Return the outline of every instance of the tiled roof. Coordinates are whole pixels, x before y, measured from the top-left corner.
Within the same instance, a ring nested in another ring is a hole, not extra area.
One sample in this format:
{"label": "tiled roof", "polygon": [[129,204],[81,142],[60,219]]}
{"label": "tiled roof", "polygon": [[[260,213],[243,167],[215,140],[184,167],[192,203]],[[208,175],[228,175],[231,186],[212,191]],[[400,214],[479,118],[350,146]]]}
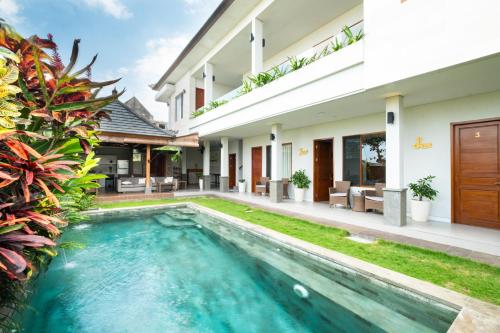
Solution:
{"label": "tiled roof", "polygon": [[141,116],[145,118],[150,121],[154,121],[153,117],[140,101],[135,97],[132,97],[124,103],[130,109],[140,116]]}
{"label": "tiled roof", "polygon": [[171,131],[165,130],[157,127],[146,119],[140,116],[127,107],[127,106],[119,101],[115,101],[102,109],[110,111],[111,120],[105,119],[101,120],[100,130],[104,132],[122,133],[131,134],[151,136],[171,137],[175,137],[175,133]]}

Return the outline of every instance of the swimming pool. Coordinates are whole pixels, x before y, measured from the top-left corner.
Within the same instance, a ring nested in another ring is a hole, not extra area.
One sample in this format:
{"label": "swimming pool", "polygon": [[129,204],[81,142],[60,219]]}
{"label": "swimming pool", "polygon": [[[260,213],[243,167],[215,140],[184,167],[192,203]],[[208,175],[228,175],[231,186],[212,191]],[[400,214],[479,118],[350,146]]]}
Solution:
{"label": "swimming pool", "polygon": [[85,249],[68,251],[54,259],[47,272],[41,275],[37,281],[30,309],[25,312],[23,322],[24,332],[258,332],[446,332],[458,313],[457,309],[367,276],[348,268],[218,219],[185,207],[158,210],[132,211],[92,218],[92,223],[76,225],[65,232],[63,240],[86,244]]}

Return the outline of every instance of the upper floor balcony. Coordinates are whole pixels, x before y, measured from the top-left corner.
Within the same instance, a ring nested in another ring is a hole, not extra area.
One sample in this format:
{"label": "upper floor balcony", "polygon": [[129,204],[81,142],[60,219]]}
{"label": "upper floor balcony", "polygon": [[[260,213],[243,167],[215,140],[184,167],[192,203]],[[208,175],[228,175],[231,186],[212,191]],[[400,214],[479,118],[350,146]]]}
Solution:
{"label": "upper floor balcony", "polygon": [[[240,19],[236,27],[222,35],[220,42],[214,47],[205,49],[205,56],[182,77],[178,76],[174,85],[163,89],[164,95],[173,96],[165,98],[160,96],[159,100],[169,101],[173,112],[176,116],[171,123],[174,129],[184,132],[201,122],[206,121],[229,109],[234,110],[244,107],[244,100],[249,103],[279,95],[301,85],[306,85],[353,65],[362,62],[363,50],[361,39],[363,35],[363,6],[360,0],[331,1],[327,0],[308,1],[269,0],[261,1],[244,19]],[[183,103],[179,103],[172,97],[185,94]],[[181,118],[177,113],[176,106],[183,108]],[[352,59],[340,60],[348,57],[352,52]]]}

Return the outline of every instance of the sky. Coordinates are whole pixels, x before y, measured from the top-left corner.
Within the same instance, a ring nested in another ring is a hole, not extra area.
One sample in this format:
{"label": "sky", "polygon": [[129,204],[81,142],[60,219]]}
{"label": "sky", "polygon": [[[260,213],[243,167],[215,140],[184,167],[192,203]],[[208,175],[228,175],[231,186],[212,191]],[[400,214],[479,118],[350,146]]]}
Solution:
{"label": "sky", "polygon": [[0,16],[13,26],[20,33],[26,37],[36,34],[45,38],[48,33],[52,34],[59,48],[64,63],[68,62],[74,38],[81,38],[78,66],[83,67],[98,53],[98,59],[92,70],[92,80],[103,81],[121,77],[123,79],[115,86],[119,90],[126,88],[126,93],[120,99],[125,101],[134,96],[141,101],[157,120],[167,121],[167,104],[154,102],[155,92],[149,88],[149,84],[156,83],[185,46],[222,0],[0,0]]}

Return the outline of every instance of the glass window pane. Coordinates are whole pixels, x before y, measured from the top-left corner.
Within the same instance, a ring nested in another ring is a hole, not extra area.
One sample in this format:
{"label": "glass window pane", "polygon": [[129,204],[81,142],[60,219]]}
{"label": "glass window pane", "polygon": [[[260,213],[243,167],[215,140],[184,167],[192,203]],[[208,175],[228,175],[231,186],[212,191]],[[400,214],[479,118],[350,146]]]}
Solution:
{"label": "glass window pane", "polygon": [[385,133],[379,133],[362,136],[362,181],[363,185],[373,185],[376,183],[385,183],[386,150],[386,142]]}
{"label": "glass window pane", "polygon": [[282,144],[283,164],[282,177],[284,178],[288,178],[288,180],[291,176],[292,170],[292,143]]}
{"label": "glass window pane", "polygon": [[177,96],[175,101],[176,103],[175,107],[176,121],[177,121],[183,118],[183,93],[182,93]]}
{"label": "glass window pane", "polygon": [[351,185],[360,185],[360,136],[353,136],[344,138],[343,147],[343,180],[347,181],[351,181]]}

